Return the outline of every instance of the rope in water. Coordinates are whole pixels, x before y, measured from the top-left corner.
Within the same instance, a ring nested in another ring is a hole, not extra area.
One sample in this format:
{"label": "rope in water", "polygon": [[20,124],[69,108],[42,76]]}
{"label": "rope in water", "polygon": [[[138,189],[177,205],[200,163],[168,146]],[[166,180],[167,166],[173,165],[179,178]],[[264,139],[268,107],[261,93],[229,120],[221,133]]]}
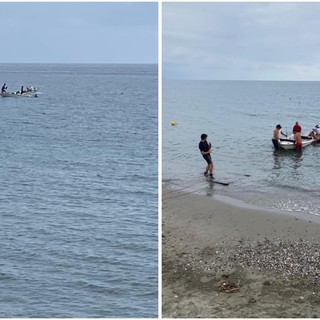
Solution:
{"label": "rope in water", "polygon": [[169,200],[174,198],[183,196],[188,194],[195,193],[201,190],[202,189],[198,189],[193,191],[187,192],[185,192],[181,194],[176,195],[171,197],[167,197],[164,199],[162,200]]}
{"label": "rope in water", "polygon": [[[183,187],[179,189],[172,190],[162,194],[165,196],[174,192],[179,192],[188,188],[194,187],[195,186],[199,184],[203,184],[204,181],[199,181],[199,182],[192,184],[194,185],[189,185],[185,187]],[[182,196],[189,194],[198,192],[204,188],[202,187],[200,188],[196,188],[198,189],[189,192],[185,192],[181,194],[176,195],[171,197],[166,197],[162,200],[167,200]],[[172,184],[176,185],[180,186],[177,184],[172,183]],[[211,182],[214,183],[214,181]]]}
{"label": "rope in water", "polygon": [[261,156],[263,155],[255,157],[249,156],[246,157],[234,156],[223,154],[215,153],[214,151],[213,156],[217,156],[229,158],[238,159],[243,159],[248,160],[248,159],[252,160],[259,159],[265,159],[266,156]]}
{"label": "rope in water", "polygon": [[[190,185],[186,186],[179,189],[171,190],[167,192],[162,194],[162,195],[166,195],[174,192],[178,192],[184,190],[188,188],[190,188],[198,184],[203,183],[203,181]],[[173,184],[179,186],[178,184],[172,183]]]}

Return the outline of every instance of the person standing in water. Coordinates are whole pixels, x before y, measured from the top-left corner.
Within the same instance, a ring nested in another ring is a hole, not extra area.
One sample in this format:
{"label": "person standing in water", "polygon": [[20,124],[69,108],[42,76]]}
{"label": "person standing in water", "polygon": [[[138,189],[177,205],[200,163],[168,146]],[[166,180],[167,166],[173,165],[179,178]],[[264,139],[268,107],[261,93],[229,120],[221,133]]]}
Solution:
{"label": "person standing in water", "polygon": [[302,151],[302,144],[301,133],[299,131],[295,131],[295,129],[293,132],[294,136],[295,144],[297,151],[300,152]]}
{"label": "person standing in water", "polygon": [[207,166],[205,170],[204,175],[207,176],[209,172],[211,178],[213,178],[213,162],[210,154],[212,150],[211,143],[209,142],[208,144],[207,139],[207,134],[202,134],[201,137],[201,141],[199,142],[199,146],[200,152],[203,157],[207,163]]}
{"label": "person standing in water", "polygon": [[279,141],[279,137],[280,133],[286,137],[288,136],[281,131],[282,128],[280,124],[279,123],[273,131],[273,136],[272,141],[275,148],[275,149],[279,149],[280,148]]}

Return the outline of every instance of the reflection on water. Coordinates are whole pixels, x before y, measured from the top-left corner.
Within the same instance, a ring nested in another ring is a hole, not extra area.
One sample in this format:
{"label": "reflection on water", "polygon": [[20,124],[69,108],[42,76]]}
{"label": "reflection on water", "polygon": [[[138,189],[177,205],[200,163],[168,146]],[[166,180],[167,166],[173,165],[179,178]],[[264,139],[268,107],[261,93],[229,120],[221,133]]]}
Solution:
{"label": "reflection on water", "polygon": [[298,170],[301,166],[303,161],[303,153],[299,152],[295,152],[295,150],[289,151],[290,152],[283,150],[274,150],[273,153],[274,166],[273,167],[274,170],[277,170],[276,176],[280,176],[280,169],[288,169],[292,168],[293,169],[292,173],[295,174],[297,169]]}
{"label": "reflection on water", "polygon": [[214,194],[214,190],[213,185],[214,187],[214,182],[210,179],[212,178],[208,178],[208,185],[206,189],[207,195],[208,196],[213,196]]}
{"label": "reflection on water", "polygon": [[281,168],[281,164],[280,157],[281,150],[279,150],[275,149],[273,153],[274,164],[273,169],[277,169],[276,170]]}

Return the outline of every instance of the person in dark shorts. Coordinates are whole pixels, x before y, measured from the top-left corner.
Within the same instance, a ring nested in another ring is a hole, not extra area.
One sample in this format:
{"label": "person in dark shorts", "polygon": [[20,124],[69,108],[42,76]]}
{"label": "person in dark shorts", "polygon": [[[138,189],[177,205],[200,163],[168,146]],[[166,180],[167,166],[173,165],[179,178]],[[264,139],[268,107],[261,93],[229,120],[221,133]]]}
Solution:
{"label": "person in dark shorts", "polygon": [[273,136],[272,141],[275,148],[276,149],[280,149],[279,142],[279,137],[280,133],[286,137],[288,136],[281,131],[282,128],[280,124],[278,124],[274,130],[273,132]]}
{"label": "person in dark shorts", "polygon": [[209,172],[210,173],[210,177],[213,178],[213,162],[210,154],[211,152],[211,145],[210,141],[208,144],[207,139],[207,134],[202,134],[201,137],[201,141],[199,142],[199,146],[200,152],[203,157],[206,161],[207,162],[207,166],[205,170],[204,175],[207,176]]}

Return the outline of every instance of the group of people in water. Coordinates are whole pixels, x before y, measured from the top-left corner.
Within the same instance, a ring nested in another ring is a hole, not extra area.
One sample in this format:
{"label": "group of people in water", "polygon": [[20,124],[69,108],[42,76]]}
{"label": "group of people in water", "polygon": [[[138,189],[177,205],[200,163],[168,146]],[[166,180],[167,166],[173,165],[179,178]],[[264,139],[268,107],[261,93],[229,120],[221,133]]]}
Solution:
{"label": "group of people in water", "polygon": [[[298,151],[302,151],[302,138],[301,133],[302,129],[300,124],[298,123],[300,122],[296,122],[292,129],[293,135],[293,139],[295,143],[295,146]],[[286,137],[288,137],[289,136],[281,131],[282,127],[279,123],[273,131],[273,136],[272,141],[275,148],[278,149],[280,148],[280,134]],[[307,138],[311,139],[312,138],[316,141],[320,140],[320,129],[319,125],[316,125],[312,130],[307,137]]]}
{"label": "group of people in water", "polygon": [[[204,173],[205,177],[209,175],[213,180],[213,174],[214,166],[213,161],[211,157],[212,148],[211,143],[207,141],[207,134],[202,133],[201,137],[201,141],[199,143],[199,149],[202,156],[207,163]],[[301,134],[302,128],[298,121],[296,122],[292,129],[293,135],[293,141],[294,139],[296,149],[301,153],[302,147],[302,138]],[[275,149],[280,149],[280,134],[288,138],[288,135],[281,131],[282,127],[279,123],[273,131],[273,136],[272,141]],[[309,134],[306,138],[311,139],[313,138],[316,141],[320,140],[320,126],[316,125]]]}
{"label": "group of people in water", "polygon": [[[26,87],[22,86],[21,87],[20,92],[19,90],[13,93],[17,94],[21,94],[33,92],[36,91],[34,90],[36,89],[31,86]],[[6,83],[4,83],[1,90],[1,93],[7,93],[7,91],[8,87],[7,87]]]}

